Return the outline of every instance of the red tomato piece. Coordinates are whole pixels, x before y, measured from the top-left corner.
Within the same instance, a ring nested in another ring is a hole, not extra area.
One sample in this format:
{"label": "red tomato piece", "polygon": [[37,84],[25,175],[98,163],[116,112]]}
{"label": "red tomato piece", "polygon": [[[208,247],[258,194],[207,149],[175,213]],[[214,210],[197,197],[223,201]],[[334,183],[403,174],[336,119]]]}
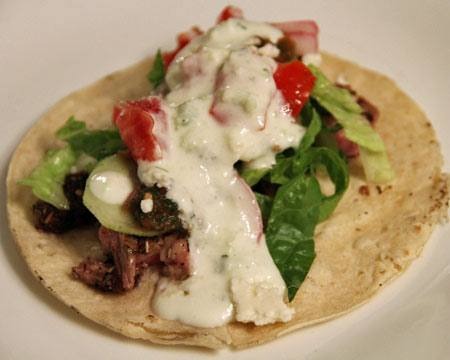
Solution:
{"label": "red tomato piece", "polygon": [[156,97],[151,97],[140,100],[125,102],[115,106],[113,113],[113,121],[118,128],[122,139],[129,150],[132,156],[136,160],[141,160],[154,161],[161,158],[161,146],[160,142],[155,134],[155,117],[161,120],[163,113],[161,106],[160,99]]}
{"label": "red tomato piece", "polygon": [[244,13],[241,8],[236,7],[238,6],[234,6],[228,5],[230,6],[225,7],[219,15],[216,22],[218,24],[229,19],[243,19],[244,17]]}
{"label": "red tomato piece", "polygon": [[180,49],[184,47],[194,39],[199,36],[203,34],[203,32],[199,27],[195,26],[192,27],[187,31],[178,34],[177,39],[178,48]]}
{"label": "red tomato piece", "polygon": [[163,59],[166,70],[170,64],[173,60],[179,51],[192,41],[195,38],[203,34],[203,31],[199,27],[195,26],[188,30],[182,33],[178,34],[177,39],[177,48],[172,51],[162,53]]}
{"label": "red tomato piece", "polygon": [[243,10],[235,6],[226,6],[219,15],[217,19],[216,23],[219,23],[227,20],[231,18],[237,18],[242,19],[243,17]]}
{"label": "red tomato piece", "polygon": [[292,21],[280,23],[274,23],[270,24],[281,30],[285,35],[293,40],[296,45],[296,52],[298,55],[302,55],[310,53],[318,53],[318,34],[319,30],[318,26],[316,22],[312,20],[300,20],[298,21]]}
{"label": "red tomato piece", "polygon": [[295,43],[296,54],[301,55],[309,54],[318,52],[319,45],[318,44],[318,36],[314,34],[302,33],[294,33],[288,35]]}
{"label": "red tomato piece", "polygon": [[319,28],[316,22],[312,20],[299,20],[297,21],[291,21],[279,23],[272,23],[271,25],[276,27],[285,33],[285,34],[300,33],[310,34],[317,35],[319,31]]}
{"label": "red tomato piece", "polygon": [[292,117],[297,117],[303,107],[307,101],[314,86],[315,82],[315,78],[307,66],[300,61],[297,60],[289,63],[280,63],[277,68],[273,76],[277,87],[281,92],[290,108]]}

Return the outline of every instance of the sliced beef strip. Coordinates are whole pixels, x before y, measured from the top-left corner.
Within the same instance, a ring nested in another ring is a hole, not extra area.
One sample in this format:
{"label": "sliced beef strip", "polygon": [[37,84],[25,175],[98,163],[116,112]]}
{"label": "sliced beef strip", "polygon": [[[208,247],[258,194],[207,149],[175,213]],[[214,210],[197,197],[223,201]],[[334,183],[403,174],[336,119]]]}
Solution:
{"label": "sliced beef strip", "polygon": [[88,258],[76,266],[72,268],[72,273],[73,277],[92,287],[105,292],[122,292],[122,284],[115,268],[113,261],[110,260],[104,261]]}
{"label": "sliced beef strip", "polygon": [[35,227],[39,230],[52,233],[62,233],[75,228],[96,222],[94,216],[87,210],[82,201],[85,186],[88,174],[83,172],[82,173],[70,174],[67,175],[63,186],[64,193],[68,200],[69,204],[69,210],[59,209],[52,205],[43,201],[39,200],[34,204],[32,209],[35,220]]}
{"label": "sliced beef strip", "polygon": [[134,288],[139,272],[136,265],[136,252],[138,249],[138,243],[136,238],[110,230],[102,226],[99,230],[99,238],[103,252],[107,256],[112,257],[114,266],[121,285],[121,290],[125,291]]}
{"label": "sliced beef strip", "polygon": [[170,278],[177,280],[183,280],[187,278],[189,274],[189,252],[187,240],[176,235],[170,235],[165,237],[160,254],[160,260],[164,265],[162,269],[162,274]]}
{"label": "sliced beef strip", "polygon": [[136,286],[140,277],[145,269],[151,266],[158,266],[162,275],[177,280],[183,280],[189,276],[189,252],[186,232],[180,232],[154,238],[140,238],[113,231],[101,226],[99,232],[99,238],[102,250],[107,258],[106,261],[87,259],[72,269],[72,273],[75,278],[90,286],[106,292],[122,292],[130,290]]}

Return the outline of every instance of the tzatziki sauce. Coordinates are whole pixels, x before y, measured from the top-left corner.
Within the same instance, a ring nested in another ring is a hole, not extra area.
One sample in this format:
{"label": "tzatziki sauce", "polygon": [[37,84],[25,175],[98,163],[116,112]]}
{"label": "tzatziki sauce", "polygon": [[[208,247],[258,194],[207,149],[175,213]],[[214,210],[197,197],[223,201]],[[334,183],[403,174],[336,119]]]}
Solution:
{"label": "tzatziki sauce", "polygon": [[115,171],[103,171],[93,175],[90,180],[88,185],[91,192],[100,200],[108,204],[123,204],[131,193],[134,185],[129,176]]}
{"label": "tzatziki sauce", "polygon": [[270,44],[260,48],[256,46],[262,38],[274,43],[283,36],[281,31],[267,24],[234,19],[230,19],[219,24],[194,40],[179,52],[167,70],[166,79],[169,91],[161,103],[168,120],[167,139],[160,161],[138,161],[138,177],[147,186],[155,184],[168,188],[167,196],[178,204],[183,222],[189,231],[190,275],[186,280],[176,281],[162,277],[157,284],[152,303],[153,311],[162,318],[202,327],[217,327],[232,321],[249,322],[259,325],[292,319],[293,311],[286,303],[286,286],[268,251],[265,241],[260,210],[253,193],[234,168],[235,163],[240,160],[252,168],[269,167],[275,163],[275,154],[285,149],[298,146],[304,130],[286,110],[285,103],[273,79],[277,64],[274,59],[278,54],[278,49]]}

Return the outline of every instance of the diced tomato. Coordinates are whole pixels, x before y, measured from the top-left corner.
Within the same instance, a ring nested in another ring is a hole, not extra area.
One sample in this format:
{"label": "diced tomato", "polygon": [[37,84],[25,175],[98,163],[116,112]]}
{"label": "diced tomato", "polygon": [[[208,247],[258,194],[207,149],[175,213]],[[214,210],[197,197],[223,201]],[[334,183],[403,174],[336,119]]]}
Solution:
{"label": "diced tomato", "polygon": [[161,149],[163,142],[156,130],[157,127],[159,131],[166,128],[166,124],[155,124],[155,121],[165,121],[165,115],[161,107],[161,103],[159,97],[150,97],[141,100],[125,102],[115,106],[113,113],[113,121],[118,128],[122,139],[135,160],[141,160],[154,161],[162,158]]}
{"label": "diced tomato", "polygon": [[237,188],[236,190],[237,195],[236,199],[238,203],[240,208],[245,215],[245,219],[247,223],[247,228],[253,238],[259,243],[262,237],[263,233],[263,224],[261,212],[260,208],[257,201],[254,193],[250,187],[245,181],[244,179],[237,175],[237,180],[236,184]]}
{"label": "diced tomato", "polygon": [[227,20],[231,18],[237,18],[242,19],[243,17],[243,10],[235,6],[226,6],[219,15],[217,19],[216,23],[219,23]]}
{"label": "diced tomato", "polygon": [[291,21],[279,23],[272,23],[271,25],[276,27],[282,31],[287,34],[298,33],[306,33],[313,34],[317,35],[319,31],[319,28],[316,22],[312,20],[300,20],[296,21]]}
{"label": "diced tomato", "polygon": [[283,31],[283,33],[294,41],[296,45],[296,51],[298,55],[302,55],[310,53],[318,53],[318,34],[319,30],[318,26],[316,22],[311,20],[301,20],[299,21],[292,21],[280,23],[272,23],[272,25]]}
{"label": "diced tomato", "polygon": [[203,34],[203,31],[199,27],[195,26],[189,30],[182,33],[178,34],[177,39],[177,48],[172,51],[166,52],[162,54],[165,67],[167,69],[170,64],[173,60],[179,51],[192,41],[195,38]]}
{"label": "diced tomato", "polygon": [[164,64],[164,67],[167,71],[167,69],[171,63],[174,59],[176,55],[179,50],[173,50],[175,51],[166,52],[162,53],[162,56]]}
{"label": "diced tomato", "polygon": [[290,108],[292,117],[297,117],[303,107],[307,101],[315,83],[315,78],[307,66],[300,61],[297,60],[289,63],[280,63],[277,68],[273,76],[277,87],[281,92]]}
{"label": "diced tomato", "polygon": [[178,34],[177,40],[178,48],[180,49],[184,47],[189,43],[195,38],[203,34],[203,32],[199,27],[195,26],[192,27],[187,31]]}
{"label": "diced tomato", "polygon": [[295,45],[296,52],[298,55],[302,55],[316,53],[318,52],[318,36],[313,34],[300,34],[302,33],[297,34],[289,34],[289,37],[294,41]]}

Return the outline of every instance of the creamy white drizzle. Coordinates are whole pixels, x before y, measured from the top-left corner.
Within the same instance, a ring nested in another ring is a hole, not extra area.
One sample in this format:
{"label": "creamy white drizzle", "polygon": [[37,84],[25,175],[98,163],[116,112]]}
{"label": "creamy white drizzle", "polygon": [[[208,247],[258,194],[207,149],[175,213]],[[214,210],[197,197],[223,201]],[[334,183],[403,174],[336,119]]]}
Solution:
{"label": "creamy white drizzle", "polygon": [[153,209],[153,202],[152,198],[149,198],[141,200],[140,205],[140,207],[143,213],[148,213],[152,211]]}
{"label": "creamy white drizzle", "polygon": [[133,190],[133,184],[131,180],[127,175],[114,171],[104,171],[94,174],[91,178],[88,185],[92,193],[98,198],[104,202],[110,204],[123,204]]}
{"label": "creamy white drizzle", "polygon": [[169,189],[167,195],[179,205],[182,217],[190,232],[189,243],[191,267],[191,276],[185,281],[177,282],[164,278],[160,279],[153,300],[153,309],[160,317],[202,327],[220,326],[232,320],[254,323],[258,325],[289,320],[294,311],[285,304],[285,285],[268,251],[262,231],[261,215],[253,193],[233,168],[237,160],[244,160],[252,167],[268,167],[274,164],[276,153],[284,149],[297,146],[304,131],[286,111],[282,97],[272,80],[276,64],[272,57],[277,55],[277,51],[269,46],[262,50],[255,47],[259,37],[275,42],[283,35],[279,30],[266,24],[233,19],[220,24],[193,41],[180,52],[168,70],[166,78],[170,91],[162,105],[168,120],[168,143],[161,160],[153,162],[139,161],[138,176],[143,183],[150,185],[156,183]]}
{"label": "creamy white drizzle", "polygon": [[316,66],[318,67],[321,65],[322,61],[322,57],[320,53],[307,53],[302,56],[302,62],[307,65],[311,64]]}

